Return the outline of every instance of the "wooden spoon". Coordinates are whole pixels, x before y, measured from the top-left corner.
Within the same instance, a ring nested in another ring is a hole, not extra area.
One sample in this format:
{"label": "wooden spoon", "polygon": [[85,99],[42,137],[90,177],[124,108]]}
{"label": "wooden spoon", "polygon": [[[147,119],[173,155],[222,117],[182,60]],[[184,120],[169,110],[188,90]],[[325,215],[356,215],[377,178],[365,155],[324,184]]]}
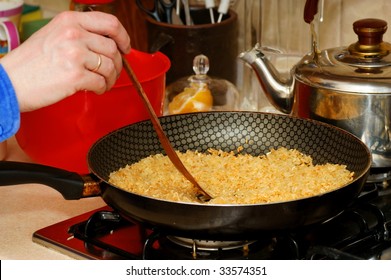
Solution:
{"label": "wooden spoon", "polygon": [[126,58],[122,56],[123,65],[127,73],[136,89],[138,94],[142,98],[144,105],[148,111],[151,121],[161,143],[164,150],[171,161],[177,169],[179,171],[198,189],[196,196],[200,201],[205,202],[209,201],[212,197],[205,191],[202,188],[193,177],[186,168],[176,153],[171,144],[169,140],[165,134],[159,120],[148,99],[141,85]]}

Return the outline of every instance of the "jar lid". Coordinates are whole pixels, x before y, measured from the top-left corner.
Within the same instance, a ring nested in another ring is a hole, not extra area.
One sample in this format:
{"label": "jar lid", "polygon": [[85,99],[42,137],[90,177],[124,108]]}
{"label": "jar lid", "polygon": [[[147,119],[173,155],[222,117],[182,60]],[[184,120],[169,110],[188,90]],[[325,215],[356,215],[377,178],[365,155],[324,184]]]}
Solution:
{"label": "jar lid", "polygon": [[113,0],[72,0],[76,3],[85,4],[91,4],[89,5],[98,4],[107,4],[115,1]]}

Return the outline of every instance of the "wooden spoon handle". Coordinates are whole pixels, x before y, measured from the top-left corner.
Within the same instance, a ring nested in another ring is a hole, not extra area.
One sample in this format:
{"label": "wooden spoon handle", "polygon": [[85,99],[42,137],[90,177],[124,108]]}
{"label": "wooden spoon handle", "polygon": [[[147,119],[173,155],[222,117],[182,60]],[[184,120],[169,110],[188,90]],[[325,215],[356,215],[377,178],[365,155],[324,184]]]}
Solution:
{"label": "wooden spoon handle", "polygon": [[137,92],[142,99],[143,102],[148,111],[151,121],[161,143],[163,148],[167,155],[174,165],[194,186],[198,188],[199,192],[197,195],[197,198],[204,202],[210,200],[211,196],[205,192],[186,168],[182,162],[173,148],[169,140],[165,134],[159,120],[148,99],[141,85],[131,67],[128,61],[123,56],[123,63],[125,70],[127,73],[136,89]]}

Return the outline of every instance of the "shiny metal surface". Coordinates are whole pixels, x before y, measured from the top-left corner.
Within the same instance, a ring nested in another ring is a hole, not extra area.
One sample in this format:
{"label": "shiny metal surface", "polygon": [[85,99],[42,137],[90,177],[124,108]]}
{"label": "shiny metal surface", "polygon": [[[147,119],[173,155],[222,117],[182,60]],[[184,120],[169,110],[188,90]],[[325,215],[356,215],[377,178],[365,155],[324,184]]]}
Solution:
{"label": "shiny metal surface", "polygon": [[[391,167],[391,134],[390,129],[391,107],[391,67],[381,68],[376,68],[376,74],[372,70],[364,71],[353,71],[353,68],[359,69],[355,66],[347,65],[343,67],[335,67],[335,64],[341,64],[336,58],[342,49],[335,49],[323,52],[317,55],[316,60],[310,54],[302,59],[292,71],[292,79],[283,82],[279,80],[278,72],[263,54],[260,48],[256,46],[251,51],[241,54],[241,58],[247,62],[254,69],[269,100],[278,110],[291,115],[319,120],[342,128],[352,133],[362,140],[372,150],[372,167]],[[348,75],[344,72],[347,68],[351,68]]]}
{"label": "shiny metal surface", "polygon": [[316,88],[322,88],[328,90],[337,90],[344,93],[379,94],[391,94],[391,60],[391,55],[378,60],[365,60],[352,57],[347,58],[348,54],[345,48],[335,48],[323,51],[315,55],[309,54],[302,59],[296,66],[293,73],[294,78],[301,82]]}
{"label": "shiny metal surface", "polygon": [[303,57],[301,61],[292,69],[290,78],[285,81],[263,53],[263,49],[258,44],[251,50],[243,53],[238,56],[253,68],[269,100],[277,109],[286,114],[319,120],[342,128],[352,133],[363,141],[371,149],[373,167],[391,167],[391,134],[390,129],[391,107],[391,45],[382,41],[382,35],[387,28],[386,22],[374,19],[365,19],[354,23],[355,31],[359,37],[359,41],[353,44],[349,48],[341,47],[320,51],[314,51]]}
{"label": "shiny metal surface", "polygon": [[272,105],[282,112],[288,114],[291,112],[292,108],[294,93],[294,86],[295,80],[293,76],[287,81],[281,81],[280,74],[273,64],[268,60],[266,56],[263,52],[263,48],[257,43],[254,48],[249,51],[243,52],[239,55],[239,58],[246,62],[246,63],[252,67],[267,97]]}
{"label": "shiny metal surface", "polygon": [[295,90],[295,97],[291,113],[296,116],[310,118],[331,124],[346,130],[357,136],[370,148],[372,155],[372,167],[391,167],[391,133],[390,129],[391,107],[391,94],[364,94],[344,93],[339,91],[316,88],[300,83],[296,83]]}

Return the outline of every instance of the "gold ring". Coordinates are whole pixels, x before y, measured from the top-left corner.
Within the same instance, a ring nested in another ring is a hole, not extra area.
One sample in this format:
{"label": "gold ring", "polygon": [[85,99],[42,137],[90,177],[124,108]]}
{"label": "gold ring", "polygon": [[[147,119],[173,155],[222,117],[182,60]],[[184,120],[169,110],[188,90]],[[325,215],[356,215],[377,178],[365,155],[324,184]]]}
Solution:
{"label": "gold ring", "polygon": [[90,71],[94,72],[97,72],[99,69],[102,63],[102,59],[100,54],[96,54],[98,55],[98,62],[96,67],[92,70]]}

